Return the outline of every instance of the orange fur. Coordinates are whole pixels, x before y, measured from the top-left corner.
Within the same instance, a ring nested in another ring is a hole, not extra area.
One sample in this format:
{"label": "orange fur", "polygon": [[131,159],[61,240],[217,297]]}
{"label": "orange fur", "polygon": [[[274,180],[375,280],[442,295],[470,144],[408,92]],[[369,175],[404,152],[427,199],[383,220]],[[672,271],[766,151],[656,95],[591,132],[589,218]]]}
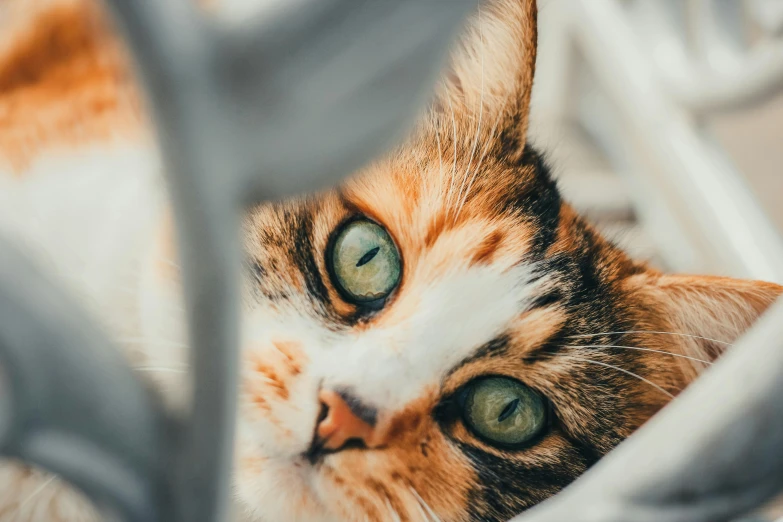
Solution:
{"label": "orange fur", "polygon": [[52,147],[77,147],[122,136],[133,136],[141,131],[144,121],[139,98],[129,73],[127,56],[113,36],[103,15],[92,1],[64,0],[32,16],[24,26],[9,48],[0,53],[0,160],[8,164],[17,172],[21,172],[37,156]]}

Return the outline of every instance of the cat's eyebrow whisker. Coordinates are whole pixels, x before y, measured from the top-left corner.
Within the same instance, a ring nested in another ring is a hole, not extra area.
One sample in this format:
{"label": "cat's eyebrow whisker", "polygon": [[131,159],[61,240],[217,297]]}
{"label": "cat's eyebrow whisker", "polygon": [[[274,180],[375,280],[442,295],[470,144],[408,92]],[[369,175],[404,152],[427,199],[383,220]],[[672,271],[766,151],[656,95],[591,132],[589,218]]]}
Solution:
{"label": "cat's eyebrow whisker", "polygon": [[[479,101],[479,113],[476,131],[471,152],[462,182],[457,197],[457,207],[453,217],[455,222],[469,193],[465,186],[469,189],[472,182],[472,177],[470,184],[467,184],[472,163],[479,140],[484,109],[485,77],[485,57],[486,51],[484,43],[483,25],[481,18],[481,7],[479,2],[478,6],[477,17],[479,29],[479,33],[482,46],[481,67],[481,89]],[[465,191],[463,196],[463,190]]]}
{"label": "cat's eyebrow whisker", "polygon": [[452,101],[450,97],[447,97],[451,115],[453,135],[453,139],[454,151],[452,173],[446,200],[446,213],[448,214],[451,202],[452,194],[456,180],[457,152],[457,140],[456,119]]}
{"label": "cat's eyebrow whisker", "polygon": [[455,214],[455,219],[459,214],[466,201],[474,182],[480,171],[481,166],[492,143],[498,126],[504,114],[501,111],[492,129],[489,138],[479,159],[477,166],[473,169],[473,173],[465,191],[465,193],[461,203]]}
{"label": "cat's eyebrow whisker", "polygon": [[626,331],[621,331],[603,332],[587,334],[583,334],[567,336],[568,339],[586,338],[610,335],[641,334],[666,335],[684,337],[708,341],[728,346],[732,346],[732,343],[698,335],[674,332],[660,331],[634,330],[630,330]]}
{"label": "cat's eyebrow whisker", "polygon": [[437,146],[438,150],[439,166],[439,177],[440,181],[439,186],[442,192],[445,183],[443,165],[443,154],[441,142],[439,132],[439,121],[438,124],[434,125],[435,129],[435,133]]}
{"label": "cat's eyebrow whisker", "polygon": [[579,361],[588,363],[607,368],[612,369],[633,377],[653,387],[673,400],[675,397],[672,393],[659,385],[635,373],[611,364],[582,357],[571,355],[561,354],[548,352],[548,354],[557,357]]}
{"label": "cat's eyebrow whisker", "polygon": [[620,345],[559,345],[563,348],[578,348],[601,349],[612,349],[614,348],[648,352],[657,353],[673,357],[686,359],[710,365],[714,364],[710,361],[694,357],[665,351],[641,347],[636,347]]}
{"label": "cat's eyebrow whisker", "polygon": [[441,520],[428,504],[412,486],[410,486],[409,489],[419,504],[426,512],[431,522],[441,522]]}

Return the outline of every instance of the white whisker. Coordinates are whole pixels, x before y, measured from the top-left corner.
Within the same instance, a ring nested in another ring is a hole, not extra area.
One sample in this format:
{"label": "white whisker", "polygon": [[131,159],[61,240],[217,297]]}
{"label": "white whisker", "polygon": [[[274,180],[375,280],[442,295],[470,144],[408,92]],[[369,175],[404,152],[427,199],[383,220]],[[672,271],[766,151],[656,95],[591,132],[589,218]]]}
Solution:
{"label": "white whisker", "polygon": [[431,522],[440,522],[441,519],[436,514],[429,505],[419,494],[414,487],[409,487],[409,489],[418,502],[426,511],[430,518]]}
{"label": "white whisker", "polygon": [[614,348],[648,352],[663,354],[677,358],[681,358],[690,360],[710,365],[714,363],[710,361],[685,355],[659,350],[647,348],[618,345],[561,345],[561,347],[568,348],[578,348],[601,349],[610,349]]}
{"label": "white whisker", "polygon": [[399,513],[395,510],[391,504],[390,500],[386,497],[385,502],[386,506],[390,513],[392,518],[391,520],[394,522],[401,522],[401,519]]}
{"label": "white whisker", "polygon": [[479,140],[484,108],[483,102],[485,90],[485,58],[486,50],[484,44],[483,26],[481,22],[481,8],[479,2],[477,16],[479,28],[479,33],[482,46],[481,69],[481,88],[479,102],[479,114],[476,131],[472,148],[466,168],[464,177],[457,196],[457,209],[454,215],[455,222],[468,195],[468,191],[466,189],[463,197],[463,190],[465,189],[471,166]]}
{"label": "white whisker", "polygon": [[421,517],[422,522],[430,522],[431,520],[421,503],[418,499],[414,497],[415,502],[417,509],[418,512]]}
{"label": "white whisker", "polygon": [[453,135],[454,154],[452,172],[449,188],[446,200],[446,208],[447,214],[450,207],[452,195],[456,179],[457,155],[457,140],[456,119],[452,101],[450,97],[448,97],[448,101],[451,114]]}
{"label": "white whisker", "polygon": [[57,480],[57,476],[51,476],[41,483],[38,487],[19,503],[18,510],[20,511],[24,508],[33,500],[41,494]]}
{"label": "white whisker", "polygon": [[584,338],[608,335],[642,334],[648,334],[667,335],[685,337],[703,340],[725,345],[730,346],[733,344],[728,342],[697,335],[673,332],[636,330],[629,330],[627,331],[603,332],[588,334],[583,334],[568,336],[568,338]]}
{"label": "white whisker", "polygon": [[577,356],[562,354],[558,354],[549,354],[557,357],[575,360],[584,362],[612,369],[636,378],[643,382],[645,382],[670,398],[675,399],[674,395],[659,385],[635,373],[607,363]]}
{"label": "white whisker", "polygon": [[440,122],[439,120],[435,127],[435,133],[438,150],[439,162],[439,175],[440,181],[439,186],[442,192],[444,188],[445,182],[444,178],[443,161],[442,147],[440,138],[439,133],[439,128]]}
{"label": "white whisker", "polygon": [[494,138],[496,130],[503,116],[502,111],[492,128],[489,138],[479,159],[477,166],[473,169],[473,173],[465,191],[465,196],[456,212],[455,217],[459,214],[466,201],[474,182],[480,172],[481,167]]}

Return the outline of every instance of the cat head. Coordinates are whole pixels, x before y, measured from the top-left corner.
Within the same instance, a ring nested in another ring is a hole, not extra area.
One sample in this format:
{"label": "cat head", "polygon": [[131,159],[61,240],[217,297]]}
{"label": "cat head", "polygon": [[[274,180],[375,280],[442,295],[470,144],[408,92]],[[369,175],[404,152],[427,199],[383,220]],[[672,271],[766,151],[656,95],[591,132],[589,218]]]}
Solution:
{"label": "cat head", "polygon": [[[246,252],[238,428],[234,488],[240,507],[252,520],[281,521],[505,520],[559,491],[645,422],[744,331],[782,290],[775,285],[716,278],[663,275],[633,260],[603,238],[563,200],[542,156],[525,143],[535,60],[536,8],[533,0],[496,0],[483,3],[466,27],[431,106],[406,143],[333,190],[310,197],[262,206],[248,213],[243,230]],[[176,284],[176,270],[163,260],[172,258],[169,238],[156,253],[152,281],[157,293]],[[154,312],[160,330],[150,335],[176,337],[182,326]]]}

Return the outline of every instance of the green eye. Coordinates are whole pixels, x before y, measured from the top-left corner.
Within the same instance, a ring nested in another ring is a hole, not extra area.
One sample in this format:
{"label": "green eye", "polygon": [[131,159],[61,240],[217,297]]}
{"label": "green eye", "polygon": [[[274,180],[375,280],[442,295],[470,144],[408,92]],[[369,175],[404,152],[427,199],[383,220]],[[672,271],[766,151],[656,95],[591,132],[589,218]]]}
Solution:
{"label": "green eye", "polygon": [[547,411],[544,400],[541,396],[520,382],[509,378],[494,377],[475,380],[468,388],[464,406],[464,419],[469,428],[488,441],[500,445],[513,446],[523,444],[537,436],[546,426]]}
{"label": "green eye", "polygon": [[340,231],[333,244],[330,257],[331,269],[336,284],[346,297],[356,303],[367,303],[386,297],[399,283],[401,275],[401,261],[399,253],[393,241],[385,229],[373,222],[359,219],[348,224]]}

